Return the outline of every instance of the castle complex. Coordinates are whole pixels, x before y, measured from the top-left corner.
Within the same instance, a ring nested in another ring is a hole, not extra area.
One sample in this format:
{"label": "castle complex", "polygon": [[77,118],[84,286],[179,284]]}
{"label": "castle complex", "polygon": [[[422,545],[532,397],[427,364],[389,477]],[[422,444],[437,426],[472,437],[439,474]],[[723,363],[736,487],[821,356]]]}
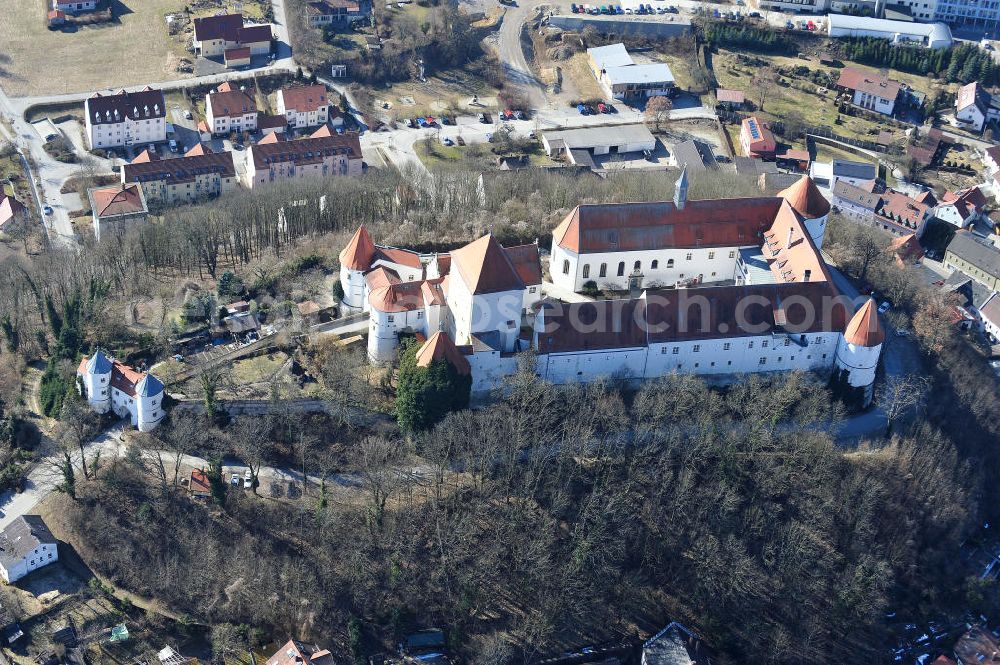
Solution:
{"label": "castle complex", "polygon": [[553,293],[620,292],[619,298],[593,300],[576,294],[570,302],[543,296],[540,254],[537,244],[503,248],[491,233],[449,253],[424,254],[375,244],[364,227],[359,228],[340,255],[344,308],[369,312],[368,354],[373,363],[390,362],[395,356],[400,333],[431,337],[440,357],[455,357],[439,348],[452,343],[471,368],[473,394],[487,392],[516,370],[516,352],[534,350],[538,377],[556,384],[592,381],[602,377],[639,381],[675,372],[704,375],[722,381],[746,373],[806,370],[833,373],[869,404],[884,335],[871,300],[858,307],[837,291],[820,252],[830,206],[807,175],[777,196],[688,201],[686,172],[680,175],[672,202],[580,205],[553,230],[550,270]]}
{"label": "castle complex", "polygon": [[107,356],[98,349],[90,357],[84,357],[77,371],[77,376],[82,389],[82,394],[92,409],[99,413],[106,413],[110,410],[120,417],[129,417],[132,425],[142,431],[151,431],[165,416],[162,402],[165,394],[163,383],[152,374],[139,372],[128,366]]}

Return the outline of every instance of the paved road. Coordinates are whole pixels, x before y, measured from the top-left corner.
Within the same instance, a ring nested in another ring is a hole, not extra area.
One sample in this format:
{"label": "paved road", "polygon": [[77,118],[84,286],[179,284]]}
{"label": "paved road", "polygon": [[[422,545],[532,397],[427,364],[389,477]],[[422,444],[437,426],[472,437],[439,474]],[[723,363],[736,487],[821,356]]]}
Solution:
{"label": "paved road", "polygon": [[536,14],[536,6],[526,6],[507,7],[499,30],[499,59],[503,63],[508,81],[518,87],[527,97],[532,109],[541,109],[547,106],[544,87],[532,71],[526,60],[521,42],[522,29],[526,20]]}

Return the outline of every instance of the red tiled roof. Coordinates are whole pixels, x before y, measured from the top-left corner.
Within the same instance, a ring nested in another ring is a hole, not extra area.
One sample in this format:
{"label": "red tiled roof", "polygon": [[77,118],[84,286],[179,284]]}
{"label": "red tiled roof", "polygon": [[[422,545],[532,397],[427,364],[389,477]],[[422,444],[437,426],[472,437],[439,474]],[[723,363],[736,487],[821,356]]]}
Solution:
{"label": "red tiled roof", "polygon": [[[230,88],[223,91],[221,85],[219,91],[207,94],[207,101],[208,110],[213,117],[242,117],[249,113],[257,113],[256,100],[244,91]],[[228,50],[226,54],[227,59],[231,59]],[[249,57],[249,49],[245,56]]]}
{"label": "red tiled roof", "polygon": [[99,217],[106,217],[139,213],[144,212],[146,208],[142,199],[138,186],[134,184],[128,184],[90,190],[90,196],[93,202],[95,214]]}
{"label": "red tiled roof", "polygon": [[425,280],[422,284],[421,291],[427,305],[435,305],[442,306],[446,304],[445,296],[446,292],[444,282],[448,277],[442,277],[431,280]]}
{"label": "red tiled roof", "polygon": [[779,197],[759,197],[729,199],[688,201],[682,211],[669,202],[581,205],[574,209],[553,232],[554,242],[567,250],[583,254],[588,253],[678,248],[751,246],[759,244],[761,234],[770,227],[782,203]]}
{"label": "red tiled roof", "polygon": [[980,313],[983,319],[987,320],[996,326],[1000,326],[1000,294],[994,292],[988,299],[980,309]]}
{"label": "red tiled roof", "polygon": [[964,86],[960,87],[956,95],[956,110],[960,111],[967,107],[975,104],[977,100],[978,86],[978,82],[972,82]]}
{"label": "red tiled roof", "polygon": [[284,116],[267,114],[259,111],[257,119],[257,126],[259,130],[281,128],[285,128],[287,125],[287,120]]}
{"label": "red tiled roof", "polygon": [[521,280],[526,286],[533,285],[538,285],[542,283],[542,273],[537,243],[503,248],[506,254]]}
{"label": "red tiled roof", "polygon": [[306,9],[307,13],[318,16],[332,15],[337,13],[335,10],[339,8],[345,9],[349,12],[355,12],[359,11],[359,2],[351,0],[319,0],[308,3]]}
{"label": "red tiled roof", "polygon": [[27,214],[27,209],[18,201],[14,197],[6,195],[0,189],[0,229],[16,218]]}
{"label": "red tiled roof", "polygon": [[143,163],[134,163],[123,165],[122,170],[124,179],[129,182],[144,182],[164,180],[170,183],[192,182],[198,175],[208,173],[216,173],[223,177],[235,177],[235,167],[232,154],[227,151],[220,153],[210,153],[199,155],[192,155],[171,159],[159,160]]}
{"label": "red tiled roof", "polygon": [[825,264],[801,221],[789,204],[784,203],[779,211],[772,226],[764,235],[764,243],[762,251],[776,280],[783,283],[821,281],[830,281]]}
{"label": "red tiled roof", "polygon": [[743,104],[745,101],[745,93],[739,90],[723,89],[716,89],[716,97],[718,102],[723,103]]}
{"label": "red tiled roof", "polygon": [[184,156],[189,157],[206,155],[215,153],[207,144],[199,142],[186,152]]}
{"label": "red tiled roof", "polygon": [[[829,201],[823,196],[811,178],[804,174],[796,183],[784,190],[778,192],[777,196],[784,198],[796,212],[808,219],[814,219],[827,215],[831,208]],[[805,152],[807,161],[809,154]]]}
{"label": "red tiled roof", "polygon": [[885,336],[878,318],[877,309],[873,299],[869,299],[852,317],[844,333],[844,338],[847,343],[868,348],[877,346],[883,343]]}
{"label": "red tiled roof", "polygon": [[111,386],[116,389],[132,397],[136,395],[135,388],[145,375],[122,363],[114,360],[111,376]]}
{"label": "red tiled roof", "polygon": [[384,266],[379,267],[365,274],[365,278],[369,291],[401,283],[401,280],[396,272]]}
{"label": "red tiled roof", "polygon": [[423,282],[412,281],[394,284],[376,289],[369,293],[369,302],[372,308],[381,312],[390,313],[396,313],[409,311],[424,308],[422,289]]}
{"label": "red tiled roof", "polygon": [[235,48],[227,49],[224,53],[224,60],[226,61],[250,59],[251,55],[251,49],[248,47],[237,47]]}
{"label": "red tiled roof", "polygon": [[160,156],[154,152],[152,152],[148,149],[144,149],[142,152],[133,159],[132,159],[130,163],[134,164],[151,162],[152,161],[159,160]]}
{"label": "red tiled roof", "polygon": [[471,294],[476,295],[524,288],[524,283],[507,254],[491,233],[481,238],[451,252],[452,259]]}
{"label": "red tiled roof", "polygon": [[928,206],[915,200],[904,194],[892,190],[888,190],[881,195],[882,205],[878,211],[880,215],[900,224],[917,229],[928,213]]}
{"label": "red tiled roof", "polygon": [[272,163],[292,163],[299,165],[321,163],[326,155],[345,154],[350,158],[360,159],[362,155],[358,134],[348,134],[314,138],[306,138],[294,141],[287,141],[278,138],[278,133],[272,133],[250,148],[256,169],[268,168]]}
{"label": "red tiled roof", "polygon": [[339,259],[341,264],[350,269],[363,271],[369,269],[376,250],[375,246],[365,226],[361,224],[345,248],[340,252]]}
{"label": "red tiled roof", "polygon": [[312,112],[329,105],[327,88],[319,83],[314,85],[290,86],[280,90],[286,111],[291,110],[298,112]]}
{"label": "red tiled roof", "polygon": [[911,262],[920,260],[925,255],[915,234],[911,233],[895,238],[890,242],[889,249],[892,252],[904,262]]}
{"label": "red tiled roof", "polygon": [[195,41],[206,41],[221,40],[243,44],[257,43],[271,40],[271,25],[260,25],[244,26],[242,14],[227,14],[194,19]]}
{"label": "red tiled roof", "polygon": [[751,158],[757,154],[762,154],[773,153],[776,148],[776,141],[773,134],[765,122],[756,117],[750,117],[743,120],[741,124],[741,142],[744,142],[749,149]]}
{"label": "red tiled roof", "polygon": [[942,198],[943,204],[953,205],[963,220],[974,214],[980,213],[987,202],[986,198],[983,194],[979,187],[971,187],[955,192],[946,191]]}
{"label": "red tiled roof", "polygon": [[446,333],[439,331],[433,334],[421,347],[416,354],[416,363],[418,367],[427,367],[434,361],[443,360],[452,365],[460,375],[471,375],[471,368],[467,359],[460,353],[452,340]]}
{"label": "red tiled roof", "polygon": [[[843,331],[848,314],[842,303],[832,301],[839,294],[829,281],[805,283],[710,287],[648,291],[645,299],[609,300],[567,304],[546,302],[542,304],[544,328],[539,334],[539,353],[557,353],[604,349],[641,347],[651,343],[754,336],[781,330],[793,334]],[[691,302],[706,302],[708,309],[691,316]]]}
{"label": "red tiled roof", "polygon": [[841,72],[837,85],[850,90],[856,90],[882,99],[895,100],[899,93],[901,83],[889,79],[876,73],[853,67],[845,67]]}
{"label": "red tiled roof", "polygon": [[190,476],[189,489],[192,493],[207,494],[211,494],[211,484],[206,472],[198,469],[193,469]]}
{"label": "red tiled roof", "polygon": [[405,266],[416,269],[421,269],[422,265],[418,253],[408,250],[391,247],[376,246],[376,252],[373,261],[383,260],[392,263]]}

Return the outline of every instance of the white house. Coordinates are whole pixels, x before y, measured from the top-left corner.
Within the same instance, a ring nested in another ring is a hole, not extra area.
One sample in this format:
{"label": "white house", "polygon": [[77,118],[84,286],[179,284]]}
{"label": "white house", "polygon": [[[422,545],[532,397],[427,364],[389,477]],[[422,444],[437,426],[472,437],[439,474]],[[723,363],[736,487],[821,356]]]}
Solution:
{"label": "white house", "polygon": [[148,86],[142,90],[130,93],[122,90],[115,94],[95,93],[85,101],[85,132],[91,149],[111,148],[161,142],[166,142],[166,107],[162,92]]}
{"label": "white house", "polygon": [[934,215],[939,219],[960,228],[966,228],[985,216],[986,197],[979,187],[971,187],[955,192],[947,192],[942,196],[941,201],[934,210]]}
{"label": "white house", "polygon": [[982,161],[988,175],[994,175],[1000,172],[1000,145],[995,145],[983,151]]}
{"label": "white house", "polygon": [[1000,342],[1000,295],[995,291],[979,309],[979,313],[981,318],[984,332],[990,335],[995,342]]}
{"label": "white house", "polygon": [[955,122],[958,126],[980,132],[987,123],[1000,119],[1000,100],[989,93],[977,82],[972,82],[960,88],[956,94],[955,113]]}
{"label": "white house", "polygon": [[216,90],[206,95],[205,112],[206,120],[212,134],[217,135],[228,134],[234,132],[254,132],[257,128],[258,111],[255,99],[248,93],[229,82],[224,82]]}
{"label": "white house", "polygon": [[537,375],[557,385],[613,377],[635,382],[677,372],[701,374],[722,382],[744,373],[804,370],[838,374],[840,382],[854,388],[863,404],[870,402],[883,335],[872,300],[856,304],[838,293],[820,252],[830,206],[807,176],[778,196],[687,202],[687,180],[682,174],[673,203],[578,205],[554,231],[550,272],[558,290],[579,291],[591,288],[594,280],[604,289],[631,292],[616,299],[540,300],[541,270],[534,245],[503,249],[490,234],[446,255],[424,255],[376,245],[361,227],[340,255],[345,308],[370,311],[369,356],[374,363],[393,359],[400,334],[446,335],[470,364],[473,393],[487,392],[516,370],[515,352],[533,348]]}
{"label": "white house", "polygon": [[139,372],[107,356],[99,349],[88,358],[84,356],[77,371],[77,375],[82,394],[93,410],[99,413],[106,413],[110,410],[120,417],[129,417],[132,425],[142,431],[150,431],[166,416],[162,403],[165,393],[163,383],[152,374]]}
{"label": "white house", "polygon": [[0,533],[0,574],[5,582],[12,583],[24,577],[35,570],[58,561],[58,542],[39,515],[24,515],[16,518]]}
{"label": "white house", "polygon": [[838,87],[848,91],[852,94],[852,103],[856,106],[885,115],[893,115],[895,104],[901,89],[900,83],[889,79],[877,73],[853,67],[845,67],[841,72],[837,83]]}
{"label": "white house", "polygon": [[587,49],[591,70],[608,95],[617,99],[628,99],[670,95],[675,88],[675,80],[668,65],[661,63],[636,64],[621,43]]}
{"label": "white house", "polygon": [[97,6],[97,0],[53,0],[53,9],[70,14],[96,10]]}
{"label": "white house", "polygon": [[299,128],[312,127],[326,124],[330,116],[330,103],[328,97],[328,91],[324,85],[316,84],[314,85],[299,85],[282,88],[277,93],[277,114],[285,116],[288,128]]}

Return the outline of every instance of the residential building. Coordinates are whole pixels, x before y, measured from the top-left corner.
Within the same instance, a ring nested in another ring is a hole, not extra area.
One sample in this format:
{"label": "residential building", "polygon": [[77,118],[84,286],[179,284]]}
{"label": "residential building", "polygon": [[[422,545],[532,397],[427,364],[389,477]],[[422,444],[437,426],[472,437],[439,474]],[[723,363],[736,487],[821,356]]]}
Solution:
{"label": "residential building", "polygon": [[[830,205],[807,176],[777,196],[687,202],[686,172],[680,175],[673,202],[580,205],[554,229],[550,270],[555,291],[585,293],[596,287],[623,293],[618,299],[592,301],[583,294],[570,303],[541,298],[541,269],[536,245],[504,248],[490,234],[445,255],[424,255],[375,245],[365,229],[360,227],[340,256],[345,307],[369,311],[369,356],[373,363],[388,362],[395,356],[400,333],[445,334],[470,364],[473,394],[486,393],[516,370],[516,352],[533,349],[537,376],[555,384],[587,382],[614,376],[635,383],[674,372],[705,375],[720,383],[746,373],[804,370],[836,375],[855,391],[859,404],[869,404],[884,335],[872,299],[857,308],[837,291],[820,252]],[[689,312],[690,303],[699,302],[700,317]]]}
{"label": "residential building", "polygon": [[979,309],[981,319],[984,331],[992,337],[994,343],[1000,342],[1000,293],[994,292]]}
{"label": "residential building", "polygon": [[67,14],[74,14],[89,11],[93,11],[97,9],[97,0],[53,0],[53,4],[52,9],[56,11],[61,11]]}
{"label": "residential building", "polygon": [[359,140],[357,134],[318,136],[292,141],[287,140],[283,134],[272,133],[256,144],[248,147],[246,151],[246,170],[247,186],[251,188],[278,180],[311,177],[344,176],[360,175],[363,168],[363,159]]}
{"label": "residential building", "polygon": [[875,164],[837,159],[833,159],[829,162],[813,162],[810,166],[810,177],[818,184],[832,190],[838,182],[843,181],[871,192],[875,191],[878,181],[878,171]]}
{"label": "residential building", "polygon": [[298,85],[286,87],[279,90],[276,95],[277,105],[277,114],[285,117],[288,128],[293,129],[319,126],[326,124],[330,116],[330,103],[326,86],[319,84],[313,85]]}
{"label": "residential building", "polygon": [[[951,31],[945,23],[938,22],[934,23],[883,19],[866,16],[858,16],[833,13],[826,17],[828,36],[833,38],[844,37],[862,38],[867,37],[890,40],[895,44],[911,45],[915,44],[935,49],[951,47],[953,41]],[[911,5],[914,18],[922,19],[926,21],[934,18],[934,13],[927,8],[927,3],[918,2],[914,0]]]}
{"label": "residential building", "polygon": [[741,124],[740,135],[740,144],[745,156],[753,158],[766,159],[773,159],[775,155],[776,145],[775,137],[765,122],[756,117],[744,118]]}
{"label": "residential building", "polygon": [[0,187],[0,231],[9,232],[29,218],[28,209],[12,196],[5,194]]}
{"label": "residential building", "polygon": [[717,104],[731,110],[739,110],[743,108],[745,104],[745,93],[739,90],[721,89],[716,89],[716,94]]}
{"label": "residential building", "polygon": [[253,132],[257,130],[257,120],[258,112],[256,102],[253,96],[229,82],[224,82],[216,90],[206,95],[205,112],[206,120],[213,135],[219,135],[244,132]]}
{"label": "residential building", "polygon": [[709,657],[700,638],[680,623],[672,622],[651,638],[644,643],[642,648],[641,665],[712,665]]}
{"label": "residential building", "polygon": [[224,50],[223,63],[228,68],[237,68],[248,67],[251,65],[253,52],[251,47],[244,46],[240,46]]}
{"label": "residential building", "polygon": [[271,50],[272,31],[270,25],[244,25],[244,16],[238,14],[226,14],[194,19],[194,31],[193,46],[197,54],[209,58],[224,56],[227,50],[249,48],[251,55],[268,55]]}
{"label": "residential building", "polygon": [[340,24],[347,24],[354,20],[362,18],[367,14],[362,9],[360,0],[316,0],[307,4],[305,10],[309,25],[313,27],[321,27]]}
{"label": "residential building", "polygon": [[852,185],[847,180],[840,180],[833,188],[833,204],[848,218],[891,233],[898,236],[907,236],[914,234],[918,237],[922,236],[927,222],[931,215],[931,207],[895,190],[873,191]]}
{"label": "residential building", "polygon": [[927,167],[931,165],[938,159],[942,152],[942,148],[946,148],[949,143],[945,138],[941,130],[937,128],[931,128],[924,136],[919,136],[915,143],[906,145],[906,154],[915,160],[920,166]]}
{"label": "residential building", "polygon": [[896,263],[900,268],[909,265],[919,264],[924,257],[924,252],[919,242],[918,236],[914,233],[900,236],[891,241],[888,250],[893,256]]}
{"label": "residential building", "polygon": [[959,228],[966,228],[980,220],[986,219],[985,207],[988,200],[979,187],[975,186],[963,189],[956,192],[946,192],[942,196],[940,201],[934,210],[935,217]]}
{"label": "residential building", "polygon": [[166,206],[188,203],[225,194],[235,189],[238,184],[232,152],[213,153],[205,144],[197,144],[181,158],[161,159],[153,153],[145,152],[136,157],[132,162],[121,166],[121,181],[134,183],[140,187],[147,204]]}
{"label": "residential building", "polygon": [[77,376],[82,388],[82,394],[92,409],[100,414],[110,411],[123,418],[128,417],[132,425],[142,431],[151,431],[165,416],[162,400],[165,393],[163,383],[151,374],[137,371],[97,350],[89,357],[83,357],[77,371]]}
{"label": "residential building", "polygon": [[1000,290],[1000,251],[996,247],[966,231],[960,231],[953,237],[946,250],[943,262],[947,268],[961,271],[989,289]]}
{"label": "residential building", "polygon": [[166,107],[162,92],[148,86],[141,91],[130,93],[122,90],[114,94],[95,93],[85,101],[85,133],[91,149],[103,149],[146,144],[166,141]]}
{"label": "residential building", "polygon": [[0,574],[5,582],[12,583],[40,568],[58,561],[58,542],[39,515],[23,515],[16,518],[0,532]]}
{"label": "residential building", "polygon": [[1000,120],[1000,97],[995,96],[988,92],[976,81],[960,87],[956,95],[955,110],[955,121],[958,126],[975,131],[981,131],[987,123]]}
{"label": "residential building", "polygon": [[120,185],[106,187],[92,188],[88,190],[88,198],[90,202],[95,238],[98,242],[109,233],[123,233],[133,226],[144,223],[148,220],[148,207],[141,188],[137,185],[124,183]]}
{"label": "residential building", "polygon": [[565,156],[575,151],[581,151],[596,155],[618,154],[655,150],[657,140],[643,123],[610,127],[593,127],[546,131],[542,133],[542,145],[549,156]]}
{"label": "residential building", "polygon": [[982,626],[975,626],[968,631],[955,643],[954,652],[958,665],[995,665],[1000,662],[1000,639]]}
{"label": "residential building", "polygon": [[690,173],[701,173],[717,167],[712,146],[706,142],[694,139],[689,139],[671,146],[671,163],[678,168],[685,169]]}
{"label": "residential building", "polygon": [[608,95],[617,99],[639,99],[673,94],[675,81],[669,66],[663,63],[636,64],[628,53],[624,45],[618,43],[600,47],[588,48],[588,54],[591,70]]}
{"label": "residential building", "polygon": [[837,83],[837,87],[852,93],[852,102],[855,106],[882,114],[892,116],[901,88],[900,83],[889,79],[876,73],[853,67],[845,67],[841,72]]}
{"label": "residential building", "polygon": [[317,645],[304,643],[297,640],[290,640],[266,661],[266,665],[335,665],[336,661],[329,650],[321,648]]}

